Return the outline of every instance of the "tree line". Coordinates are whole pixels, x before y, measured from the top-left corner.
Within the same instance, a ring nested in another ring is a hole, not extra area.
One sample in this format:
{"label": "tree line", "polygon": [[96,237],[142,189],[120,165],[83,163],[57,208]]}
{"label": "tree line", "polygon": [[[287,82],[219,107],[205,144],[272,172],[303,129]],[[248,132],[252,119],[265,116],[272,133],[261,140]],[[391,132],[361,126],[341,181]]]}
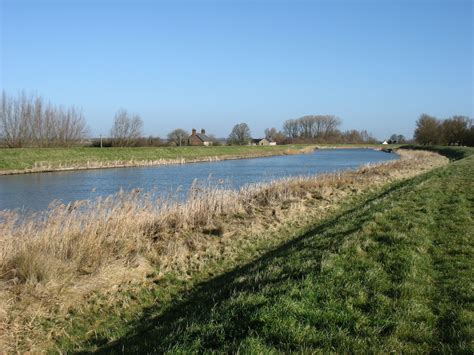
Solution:
{"label": "tree line", "polygon": [[0,137],[6,146],[13,148],[27,147],[31,146],[42,147],[67,146],[75,145],[85,137],[88,131],[86,123],[82,112],[74,107],[66,108],[54,105],[44,100],[41,96],[35,95],[28,95],[23,92],[16,97],[12,97],[8,95],[3,90],[0,102]]}
{"label": "tree line", "polygon": [[[74,107],[65,108],[45,101],[41,95],[28,95],[23,92],[15,97],[7,95],[3,90],[0,105],[0,139],[4,145],[14,148],[23,147],[57,147],[84,144],[88,136],[88,130],[86,122],[81,110]],[[339,129],[341,121],[338,117],[330,115],[313,115],[285,121],[281,131],[273,127],[265,129],[265,138],[279,144],[312,142],[329,143],[369,143],[377,141],[366,131],[350,130],[342,133]],[[158,137],[144,137],[143,130],[143,121],[138,114],[130,113],[124,109],[120,109],[115,115],[108,137],[93,140],[92,145],[98,147],[121,147],[170,145],[183,146],[188,144],[189,131],[180,128],[174,129],[167,136],[167,140],[163,140]],[[243,122],[235,125],[225,142],[216,139],[211,133],[207,135],[215,146],[224,143],[231,145],[246,145],[250,143],[252,136],[248,124]]]}
{"label": "tree line", "polygon": [[420,144],[427,145],[457,145],[474,146],[474,120],[466,116],[456,115],[445,119],[441,119],[423,113],[416,122],[416,128],[414,134],[415,141]]}
{"label": "tree line", "polygon": [[265,130],[267,136],[274,138],[279,143],[368,143],[376,143],[377,139],[365,130],[353,130],[341,131],[340,128],[342,121],[339,117],[332,115],[308,115],[300,118],[286,120],[283,124],[283,131],[278,131],[274,128]]}
{"label": "tree line", "polygon": [[[83,143],[88,136],[88,129],[82,111],[72,106],[67,108],[46,102],[41,95],[28,95],[23,92],[15,97],[7,95],[3,90],[0,102],[0,139],[4,145],[14,148],[23,147],[49,147],[70,146]],[[280,131],[274,127],[265,129],[264,137],[279,144],[301,143],[377,143],[377,139],[365,130],[354,130],[340,131],[341,119],[333,115],[308,115],[301,118],[285,120]],[[131,113],[121,108],[114,117],[109,137],[93,140],[92,146],[116,147],[175,145],[180,146],[187,145],[189,132],[181,128],[174,129],[167,136],[167,140],[163,140],[158,137],[143,137],[143,121],[139,115]],[[434,145],[438,144],[474,146],[474,121],[466,116],[455,116],[445,119],[440,119],[423,113],[417,121],[414,138],[417,143]],[[234,126],[225,143],[231,145],[246,145],[251,142],[252,136],[249,125],[243,122]],[[391,135],[389,143],[404,143],[408,141],[401,135]],[[209,139],[216,145],[223,143],[212,135],[208,134]]]}

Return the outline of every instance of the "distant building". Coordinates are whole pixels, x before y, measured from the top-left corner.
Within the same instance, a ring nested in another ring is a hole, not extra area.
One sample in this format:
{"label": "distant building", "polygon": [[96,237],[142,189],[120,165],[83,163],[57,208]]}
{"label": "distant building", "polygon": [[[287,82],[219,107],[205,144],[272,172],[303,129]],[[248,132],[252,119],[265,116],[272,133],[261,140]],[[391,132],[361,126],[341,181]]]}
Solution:
{"label": "distant building", "polygon": [[389,144],[386,140],[381,143],[384,145],[388,145]]}
{"label": "distant building", "polygon": [[210,139],[206,134],[206,133],[205,129],[201,129],[201,133],[196,133],[196,129],[192,128],[192,133],[188,138],[188,145],[193,146],[208,146],[212,145],[212,141]]}
{"label": "distant building", "polygon": [[256,146],[261,146],[270,145],[270,141],[268,139],[264,138],[260,138],[256,139],[252,139],[251,141],[251,145]]}

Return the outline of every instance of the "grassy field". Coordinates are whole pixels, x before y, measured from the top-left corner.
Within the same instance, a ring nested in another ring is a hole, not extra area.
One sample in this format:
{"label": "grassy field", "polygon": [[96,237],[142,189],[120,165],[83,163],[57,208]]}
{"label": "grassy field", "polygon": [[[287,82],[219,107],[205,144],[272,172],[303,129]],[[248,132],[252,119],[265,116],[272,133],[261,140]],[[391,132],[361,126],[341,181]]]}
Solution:
{"label": "grassy field", "polygon": [[146,161],[171,160],[184,159],[188,160],[203,159],[210,157],[249,157],[285,154],[289,151],[296,152],[307,147],[307,145],[291,145],[287,146],[227,146],[205,147],[162,147],[154,148],[150,147],[142,148],[92,148],[88,147],[78,148],[22,148],[16,149],[0,148],[0,171],[30,169],[43,166],[51,169],[62,166],[84,166],[92,162],[103,163],[120,163]]}
{"label": "grassy field", "polygon": [[[109,297],[92,298],[89,314],[71,312],[67,336],[57,335],[57,348],[63,351],[94,350],[101,352],[243,352],[247,353],[298,352],[344,352],[473,353],[474,310],[472,286],[474,282],[474,181],[474,157],[471,149],[455,156],[465,158],[411,179],[386,185],[375,192],[358,197],[329,217],[312,225],[286,243],[275,248],[259,245],[262,250],[261,257],[234,269],[217,263],[209,266],[204,275],[191,280],[166,277],[158,279],[137,293],[123,290],[120,313],[107,313],[112,305]],[[138,312],[133,304],[148,305]]]}

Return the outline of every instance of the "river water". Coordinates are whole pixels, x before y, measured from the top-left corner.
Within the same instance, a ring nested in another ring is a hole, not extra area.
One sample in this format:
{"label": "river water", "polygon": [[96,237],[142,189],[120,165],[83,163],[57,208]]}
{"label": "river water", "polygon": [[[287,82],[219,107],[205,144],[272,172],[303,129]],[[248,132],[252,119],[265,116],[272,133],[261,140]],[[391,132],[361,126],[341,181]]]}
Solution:
{"label": "river water", "polygon": [[138,188],[145,191],[155,190],[159,193],[167,193],[178,191],[184,195],[195,180],[202,181],[212,184],[224,181],[226,187],[237,188],[251,183],[264,182],[284,177],[317,174],[357,168],[362,165],[398,159],[398,155],[367,149],[330,149],[318,150],[310,154],[282,156],[203,163],[149,167],[120,168],[29,174],[22,175],[0,176],[0,210],[9,209],[20,209],[24,211],[40,211],[46,209],[54,199],[66,203],[78,200],[91,199],[116,193],[122,189],[127,190]]}

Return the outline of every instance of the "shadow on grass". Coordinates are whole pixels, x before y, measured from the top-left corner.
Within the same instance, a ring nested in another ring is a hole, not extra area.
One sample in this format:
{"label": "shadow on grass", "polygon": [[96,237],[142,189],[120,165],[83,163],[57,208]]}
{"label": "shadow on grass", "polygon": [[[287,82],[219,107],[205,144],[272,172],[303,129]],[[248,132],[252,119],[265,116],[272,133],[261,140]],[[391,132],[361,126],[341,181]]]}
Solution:
{"label": "shadow on grass", "polygon": [[[347,238],[372,219],[373,213],[381,208],[380,202],[390,195],[397,194],[402,190],[425,179],[425,175],[405,182],[396,183],[387,189],[342,212],[337,216],[325,221],[309,231],[246,265],[197,285],[185,295],[184,299],[163,310],[158,306],[145,309],[142,317],[132,326],[133,330],[114,343],[107,344],[107,339],[98,339],[90,340],[89,345],[99,348],[98,353],[121,352],[163,352],[175,346],[177,342],[188,344],[198,341],[200,351],[213,350],[235,350],[242,340],[253,334],[259,334],[265,324],[251,315],[266,305],[278,302],[279,297],[285,292],[289,282],[293,280],[302,280],[308,275],[320,274],[322,258],[329,253],[336,252]],[[208,326],[217,324],[212,312],[218,308],[227,310],[217,327],[221,327],[220,337],[216,333],[203,331]],[[225,304],[235,295],[257,295],[264,289],[264,297],[250,302]],[[274,340],[273,345],[278,347],[278,340]]]}

